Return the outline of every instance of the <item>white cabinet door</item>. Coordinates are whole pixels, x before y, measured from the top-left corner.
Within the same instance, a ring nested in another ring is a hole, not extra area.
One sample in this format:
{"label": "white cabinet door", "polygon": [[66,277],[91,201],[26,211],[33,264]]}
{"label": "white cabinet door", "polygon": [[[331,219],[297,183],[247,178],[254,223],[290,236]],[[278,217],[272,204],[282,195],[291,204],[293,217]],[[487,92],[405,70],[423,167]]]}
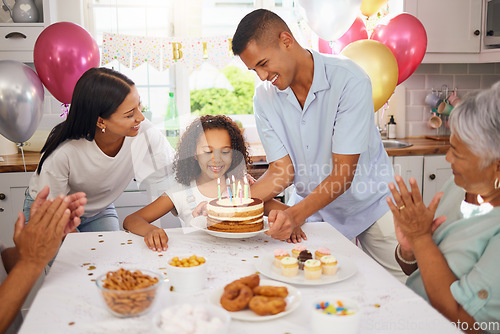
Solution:
{"label": "white cabinet door", "polygon": [[425,204],[428,205],[436,193],[440,191],[442,187],[451,176],[452,174],[452,170],[450,165],[445,159],[445,155],[436,155],[432,156],[425,156],[424,159],[423,187],[423,199]]}
{"label": "white cabinet door", "polygon": [[14,173],[0,173],[0,242],[9,247],[14,245],[12,238],[14,231],[14,225],[19,211],[22,211],[26,189],[33,172],[24,173],[24,172]]}
{"label": "white cabinet door", "polygon": [[418,18],[422,23],[426,30],[428,42],[427,49],[427,53],[480,53],[482,0],[405,0],[405,6],[404,10]]}
{"label": "white cabinet door", "polygon": [[395,175],[401,175],[406,185],[409,186],[409,181],[410,177],[414,177],[416,180],[420,190],[422,190],[422,184],[423,166],[424,156],[420,155],[415,156],[397,156],[393,157],[393,164]]}
{"label": "white cabinet door", "polygon": [[[38,22],[28,23],[0,22],[0,60],[9,59],[13,59],[22,62],[33,63],[33,52],[35,43],[39,35],[51,22],[51,13],[54,9],[51,10],[50,5],[51,0],[36,0],[34,1],[39,13],[39,17]],[[9,5],[13,5],[16,1],[7,1]]]}

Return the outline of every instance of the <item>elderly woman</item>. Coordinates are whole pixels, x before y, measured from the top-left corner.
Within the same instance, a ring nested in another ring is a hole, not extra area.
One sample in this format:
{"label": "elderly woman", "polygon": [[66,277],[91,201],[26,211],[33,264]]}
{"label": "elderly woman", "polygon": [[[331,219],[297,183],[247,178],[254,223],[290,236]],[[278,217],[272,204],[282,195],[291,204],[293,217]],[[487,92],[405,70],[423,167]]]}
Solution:
{"label": "elderly woman", "polygon": [[498,263],[500,250],[500,81],[487,90],[467,97],[454,109],[450,118],[451,132],[450,143],[451,147],[446,156],[447,161],[451,163],[455,184],[461,187],[469,194],[476,194],[479,202],[489,203],[493,208],[485,214],[483,210],[477,210],[480,214],[453,221],[445,221],[445,217],[434,218],[437,207],[443,193],[438,193],[427,208],[424,204],[415,179],[410,179],[411,191],[406,187],[400,176],[396,177],[397,189],[395,183],[388,184],[394,199],[386,198],[393,214],[399,243],[396,249],[396,257],[404,272],[410,276],[406,284],[431,303],[435,308],[462,329],[471,332],[478,329],[483,330],[500,331],[500,267]]}

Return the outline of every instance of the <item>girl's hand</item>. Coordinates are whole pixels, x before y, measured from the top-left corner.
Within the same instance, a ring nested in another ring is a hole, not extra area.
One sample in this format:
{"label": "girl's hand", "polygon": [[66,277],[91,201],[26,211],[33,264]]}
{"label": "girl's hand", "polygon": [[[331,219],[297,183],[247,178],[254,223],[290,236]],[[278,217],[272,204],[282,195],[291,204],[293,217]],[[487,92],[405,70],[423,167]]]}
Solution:
{"label": "girl's hand", "polygon": [[246,176],[250,186],[254,184],[256,181],[256,179],[251,175],[247,173]]}
{"label": "girl's hand", "polygon": [[194,210],[193,209],[192,216],[194,217],[203,216],[201,215],[206,216],[207,214],[207,208],[206,210],[207,205],[207,201],[204,201],[200,202]]}
{"label": "girl's hand", "polygon": [[166,233],[163,229],[159,228],[155,228],[150,231],[144,236],[144,240],[146,244],[152,251],[156,251],[160,252],[162,251],[166,251],[168,247],[167,243],[168,241],[168,237]]}
{"label": "girl's hand", "polygon": [[398,238],[403,249],[407,251],[412,249],[412,244],[422,236],[431,235],[437,227],[444,221],[442,216],[434,222],[434,215],[443,193],[436,194],[428,207],[423,203],[421,195],[415,179],[410,177],[411,192],[408,190],[401,177],[398,174],[395,178],[399,188],[399,192],[393,183],[389,183],[389,187],[394,198],[394,202],[389,196],[387,202],[393,214]]}
{"label": "girl's hand", "polygon": [[307,236],[306,235],[303,231],[300,226],[297,226],[292,232],[289,239],[285,240],[289,243],[299,243],[303,240],[301,239],[307,240]]}

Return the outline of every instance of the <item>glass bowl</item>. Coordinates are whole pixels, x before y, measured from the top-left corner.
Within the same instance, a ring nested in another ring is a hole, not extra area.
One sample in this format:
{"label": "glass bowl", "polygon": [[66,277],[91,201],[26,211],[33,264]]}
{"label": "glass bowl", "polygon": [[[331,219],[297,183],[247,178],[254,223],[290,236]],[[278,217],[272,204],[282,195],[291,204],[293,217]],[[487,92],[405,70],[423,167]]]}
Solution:
{"label": "glass bowl", "polygon": [[159,287],[163,280],[162,276],[154,272],[147,270],[129,270],[133,272],[139,271],[143,274],[157,279],[157,282],[145,288],[129,290],[118,290],[106,288],[103,285],[108,273],[99,276],[96,280],[96,284],[100,291],[104,302],[110,312],[117,317],[128,317],[139,316],[149,311],[154,302]]}

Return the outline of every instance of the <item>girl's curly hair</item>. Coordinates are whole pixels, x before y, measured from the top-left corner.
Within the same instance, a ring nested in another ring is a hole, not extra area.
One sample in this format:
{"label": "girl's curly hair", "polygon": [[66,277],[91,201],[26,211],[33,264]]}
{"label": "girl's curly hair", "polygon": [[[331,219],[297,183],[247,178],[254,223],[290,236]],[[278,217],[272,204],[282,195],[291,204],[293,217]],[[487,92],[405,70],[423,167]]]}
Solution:
{"label": "girl's curly hair", "polygon": [[175,178],[180,183],[184,185],[190,185],[191,181],[196,179],[201,172],[198,162],[195,158],[197,142],[200,136],[208,129],[224,129],[228,131],[231,140],[232,156],[232,162],[226,174],[233,175],[239,178],[243,178],[246,170],[248,169],[252,162],[248,152],[248,147],[240,130],[236,123],[229,117],[222,115],[206,115],[200,117],[192,122],[187,128],[180,139],[174,161],[174,170],[176,174]]}

